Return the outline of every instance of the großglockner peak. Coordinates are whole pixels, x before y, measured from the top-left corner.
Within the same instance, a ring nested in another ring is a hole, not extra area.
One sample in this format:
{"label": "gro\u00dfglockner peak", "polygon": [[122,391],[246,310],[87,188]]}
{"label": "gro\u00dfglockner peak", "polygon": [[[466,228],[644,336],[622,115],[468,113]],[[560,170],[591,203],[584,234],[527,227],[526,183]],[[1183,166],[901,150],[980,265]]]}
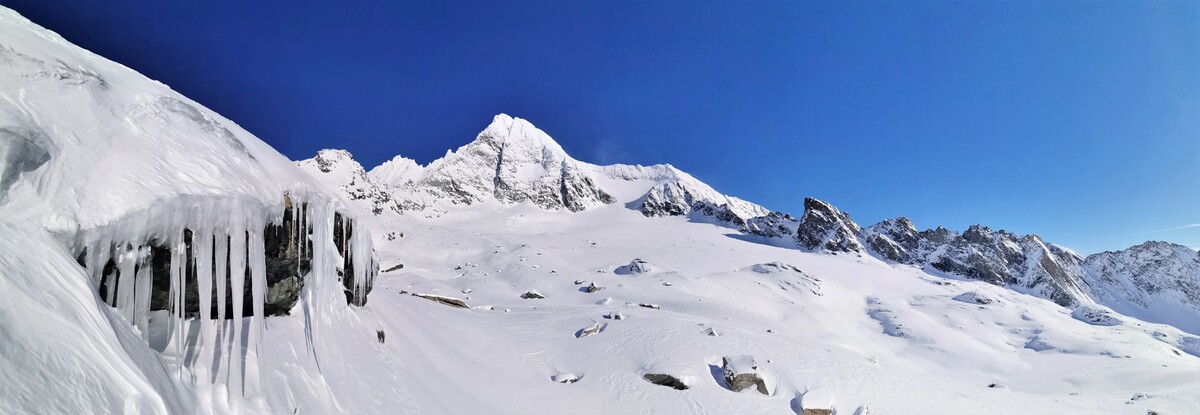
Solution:
{"label": "gro\u00dfglockner peak", "polygon": [[576,212],[618,202],[626,203],[646,216],[687,216],[736,228],[745,228],[749,219],[766,215],[771,212],[757,204],[722,194],[689,174],[669,165],[618,165],[600,166],[580,161],[567,154],[553,138],[524,119],[499,114],[473,141],[424,166],[400,155],[367,172],[343,150],[324,150],[315,158],[296,162],[329,187],[344,189],[351,200],[368,200],[377,214],[388,210],[431,217],[439,216],[456,207],[492,201],[507,204],[529,202],[542,209]]}

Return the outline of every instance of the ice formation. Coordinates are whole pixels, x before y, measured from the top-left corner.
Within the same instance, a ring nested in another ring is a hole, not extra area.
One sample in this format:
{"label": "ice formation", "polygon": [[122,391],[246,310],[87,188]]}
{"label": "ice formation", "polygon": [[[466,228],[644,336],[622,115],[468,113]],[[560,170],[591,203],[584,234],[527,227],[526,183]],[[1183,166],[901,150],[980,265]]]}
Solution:
{"label": "ice formation", "polygon": [[[293,193],[284,195],[279,204],[267,206],[246,198],[189,200],[166,204],[103,226],[60,237],[74,243],[80,265],[84,266],[106,304],[115,308],[149,343],[151,311],[165,309],[175,321],[170,326],[175,355],[183,356],[187,337],[198,337],[201,348],[221,348],[230,393],[241,391],[244,374],[240,373],[242,353],[228,353],[230,346],[243,344],[244,337],[251,348],[264,336],[268,288],[267,262],[282,262],[294,256],[295,272],[303,280],[309,301],[337,301],[340,291],[348,304],[364,305],[373,279],[378,270],[369,233],[354,230],[353,219],[336,211],[332,199],[316,193]],[[214,316],[219,322],[228,319],[234,322],[227,341],[216,338],[199,326],[186,323],[186,319],[212,320]],[[265,235],[273,232],[287,235],[286,245],[273,258],[268,258]],[[179,361],[175,371],[186,374],[192,370]],[[245,317],[250,317],[250,325],[236,324]]]}

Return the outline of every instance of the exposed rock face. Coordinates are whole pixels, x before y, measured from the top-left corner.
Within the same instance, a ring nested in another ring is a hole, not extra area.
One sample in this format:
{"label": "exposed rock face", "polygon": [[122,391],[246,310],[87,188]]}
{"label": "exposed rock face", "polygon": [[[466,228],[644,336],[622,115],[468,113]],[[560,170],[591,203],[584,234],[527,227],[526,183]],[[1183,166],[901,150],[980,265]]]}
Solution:
{"label": "exposed rock face", "polygon": [[861,253],[865,251],[857,236],[862,229],[850,217],[847,213],[842,212],[828,203],[812,198],[806,198],[804,204],[805,211],[796,233],[796,240],[803,248],[813,250],[824,250],[832,252],[848,252]]}
{"label": "exposed rock face", "polygon": [[1099,253],[1088,256],[1081,266],[1087,270],[1087,280],[1093,294],[1098,301],[1106,303],[1130,303],[1145,309],[1151,307],[1153,302],[1174,302],[1187,309],[1200,310],[1200,253],[1185,246],[1155,241],[1151,241],[1120,251]]}
{"label": "exposed rock face", "polygon": [[780,212],[772,212],[765,215],[751,218],[746,220],[742,231],[750,234],[768,237],[793,238],[800,222],[789,214]]}
{"label": "exposed rock face", "polygon": [[904,263],[911,263],[914,259],[912,253],[918,249],[921,237],[910,220],[905,217],[900,217],[886,220],[863,230],[862,239],[870,249],[884,259],[895,262]]}
{"label": "exposed rock face", "polygon": [[1200,254],[1188,247],[1165,242],[1151,241],[1121,251],[1103,252],[1089,256],[1080,265],[1085,271],[1084,276],[1088,293],[1099,303],[1110,307],[1117,312],[1151,322],[1169,324],[1192,334],[1200,334]]}
{"label": "exposed rock face", "polygon": [[733,391],[737,392],[754,387],[760,393],[764,395],[769,395],[770,393],[767,388],[765,382],[760,375],[758,365],[751,356],[745,355],[739,355],[737,356],[727,356],[722,359],[722,365],[724,372],[724,379]]}
{"label": "exposed rock face", "polygon": [[918,232],[909,219],[901,217],[887,220],[862,230],[860,237],[875,255],[888,261],[932,267],[937,270],[987,282],[997,285],[1013,287],[1051,300],[1061,305],[1072,306],[1089,301],[1083,280],[1082,258],[1066,249],[1044,242],[1036,235],[1018,235],[1003,230],[995,231],[981,225],[973,225],[961,234],[941,227]]}

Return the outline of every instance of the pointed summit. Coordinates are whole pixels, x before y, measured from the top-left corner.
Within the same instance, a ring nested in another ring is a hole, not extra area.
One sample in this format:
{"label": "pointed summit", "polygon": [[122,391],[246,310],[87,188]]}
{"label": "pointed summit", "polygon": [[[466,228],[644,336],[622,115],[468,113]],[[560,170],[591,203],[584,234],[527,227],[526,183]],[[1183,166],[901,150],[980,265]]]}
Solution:
{"label": "pointed summit", "polygon": [[500,113],[472,142],[432,163],[425,169],[417,185],[434,200],[444,200],[456,205],[469,205],[492,199],[508,204],[529,201],[544,209],[553,210],[564,208],[571,211],[580,211],[591,207],[615,202],[614,198],[600,188],[591,168],[581,167],[582,163],[569,156],[550,136],[527,121]]}

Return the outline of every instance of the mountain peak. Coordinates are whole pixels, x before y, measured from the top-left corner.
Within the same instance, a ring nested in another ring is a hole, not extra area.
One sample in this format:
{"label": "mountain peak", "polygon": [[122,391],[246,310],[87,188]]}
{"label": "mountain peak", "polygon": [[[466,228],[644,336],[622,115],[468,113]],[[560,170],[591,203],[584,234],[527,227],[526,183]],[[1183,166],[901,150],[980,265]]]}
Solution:
{"label": "mountain peak", "polygon": [[527,120],[501,113],[495,116],[491,124],[481,132],[469,146],[479,143],[493,143],[500,149],[506,149],[511,148],[519,151],[549,153],[566,158],[570,158],[558,143],[546,133],[535,126]]}

